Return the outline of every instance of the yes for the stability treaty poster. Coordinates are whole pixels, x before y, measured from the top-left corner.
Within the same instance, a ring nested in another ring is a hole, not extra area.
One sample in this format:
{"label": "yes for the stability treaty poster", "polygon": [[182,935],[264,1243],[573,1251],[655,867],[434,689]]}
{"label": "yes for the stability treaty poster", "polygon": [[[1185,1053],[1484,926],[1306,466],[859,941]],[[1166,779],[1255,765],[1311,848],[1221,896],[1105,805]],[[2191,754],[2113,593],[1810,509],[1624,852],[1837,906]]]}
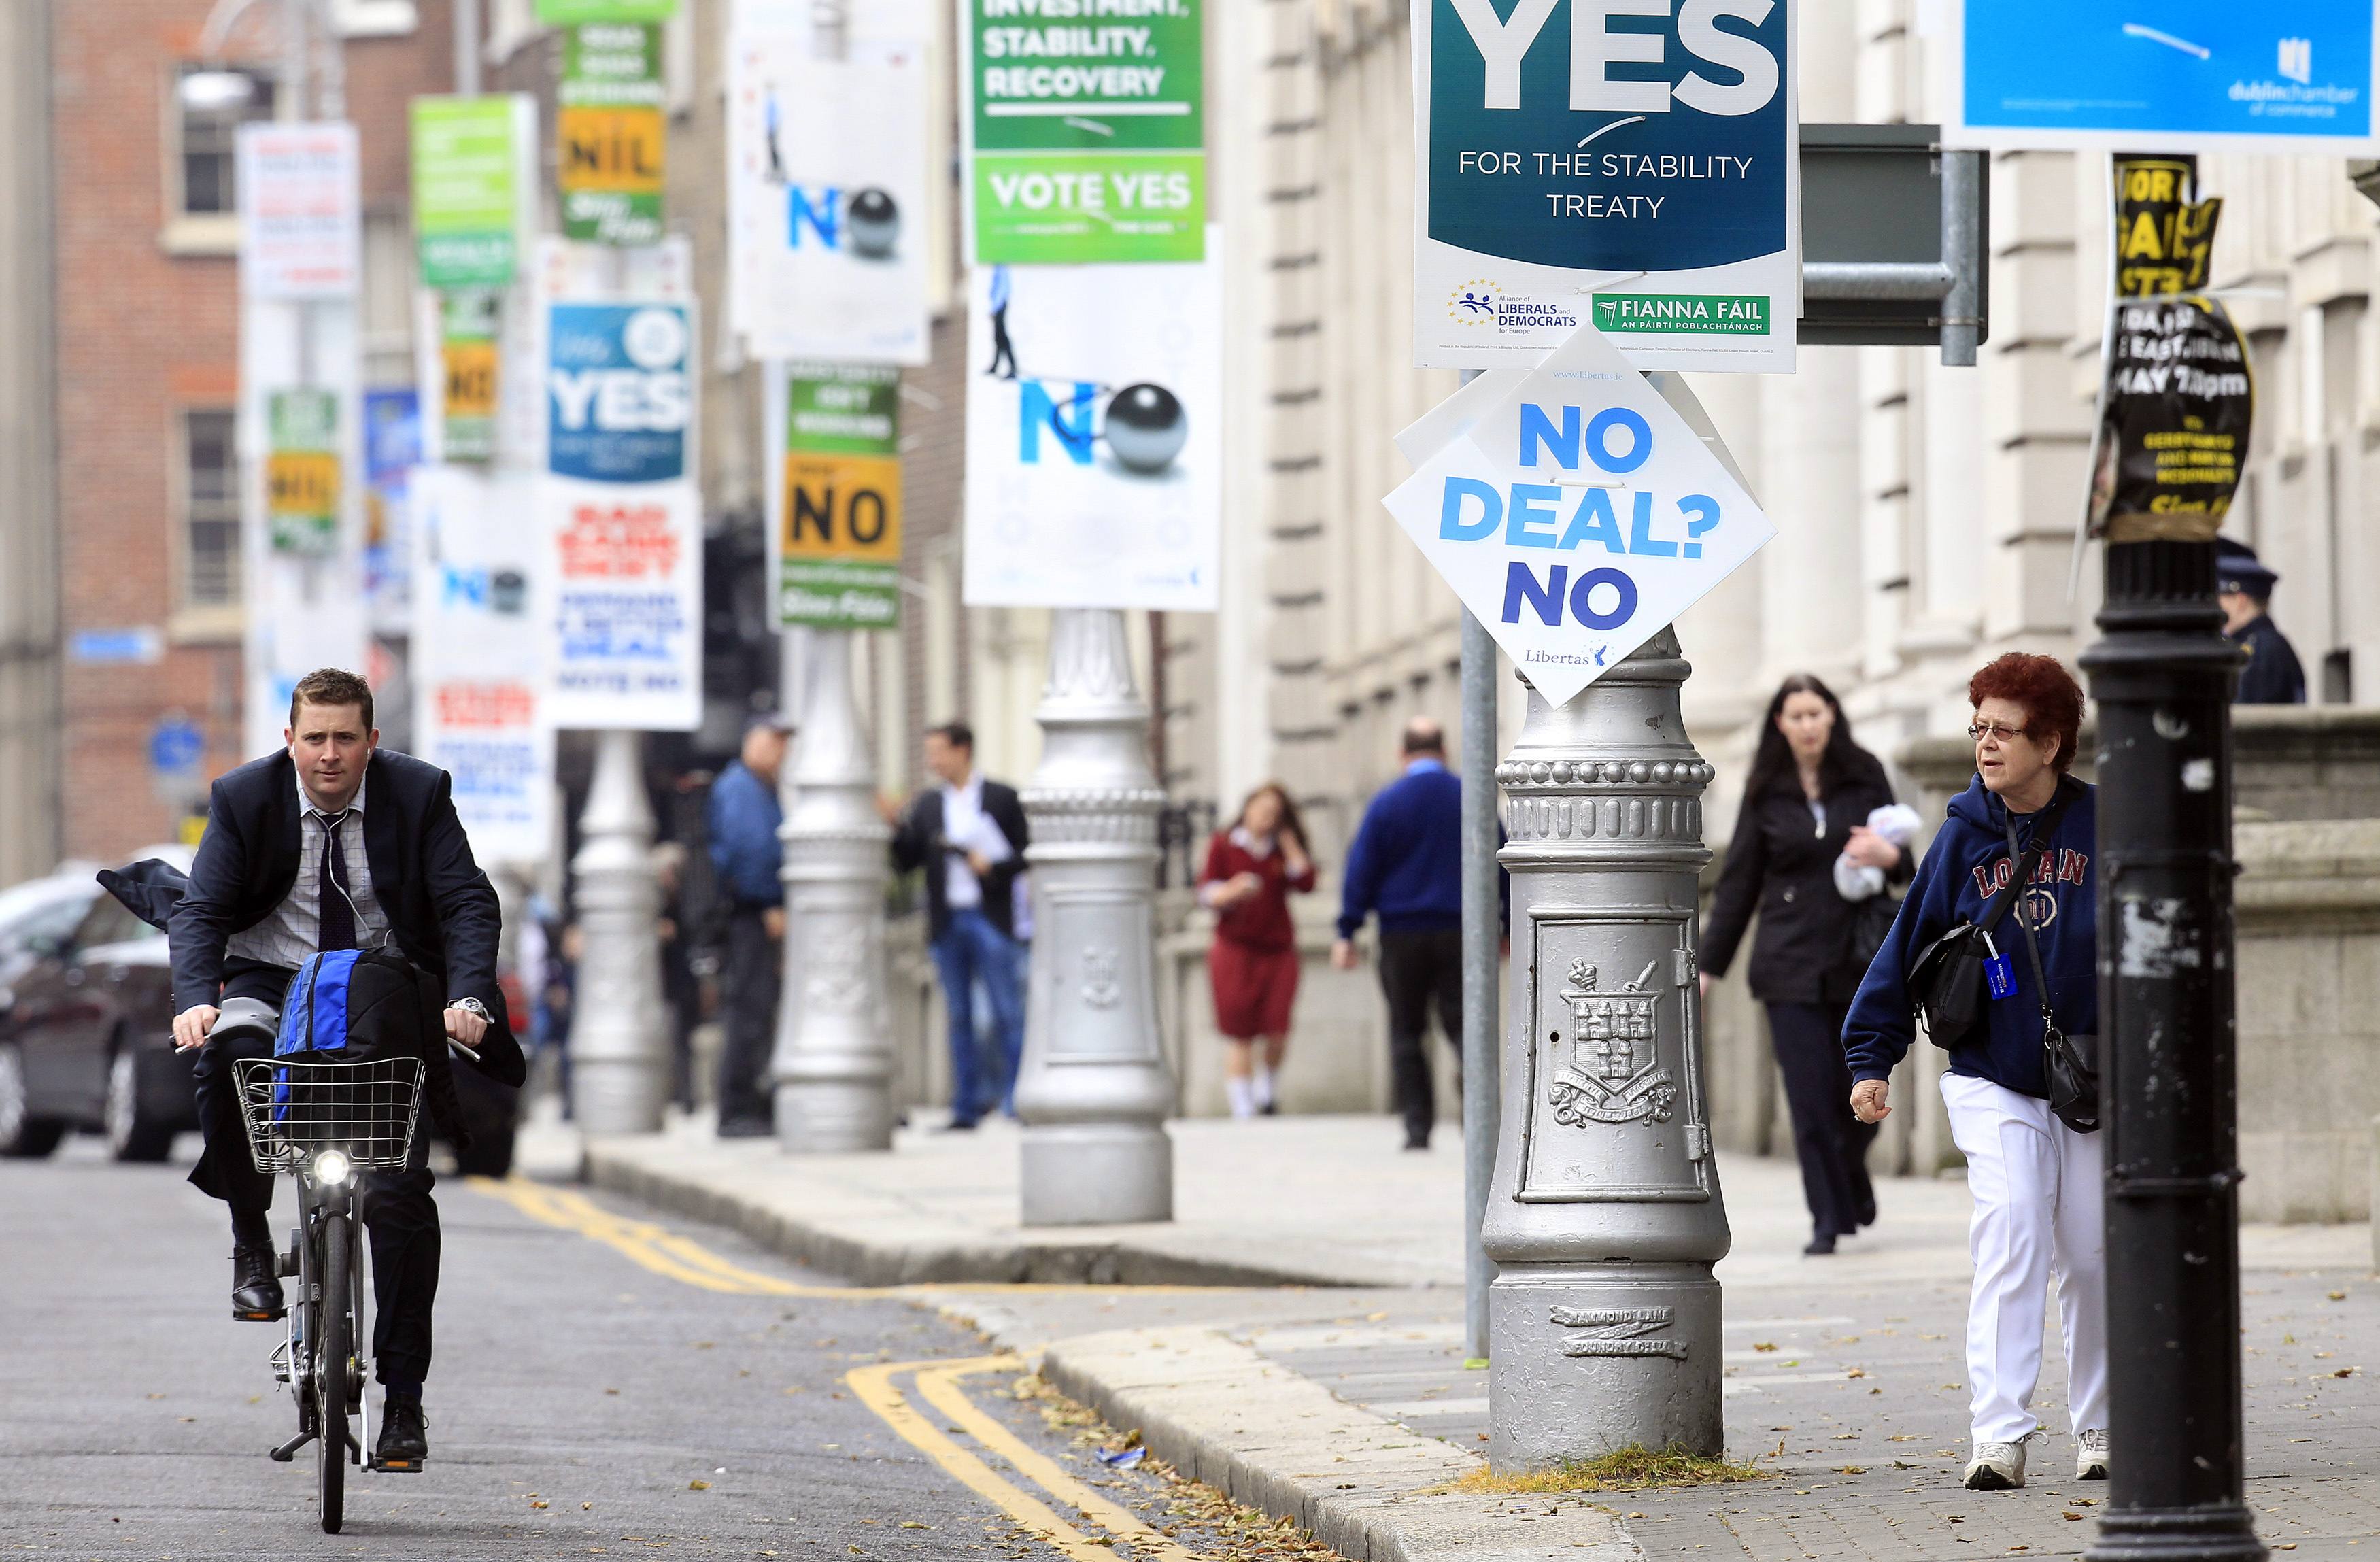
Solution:
{"label": "yes for the stability treaty poster", "polygon": [[1791,6],[1779,0],[1418,0],[1414,8],[1416,120],[1415,359],[1423,367],[1484,368],[1531,365],[1590,319],[1637,369],[1792,370],[1799,301],[1799,188]]}

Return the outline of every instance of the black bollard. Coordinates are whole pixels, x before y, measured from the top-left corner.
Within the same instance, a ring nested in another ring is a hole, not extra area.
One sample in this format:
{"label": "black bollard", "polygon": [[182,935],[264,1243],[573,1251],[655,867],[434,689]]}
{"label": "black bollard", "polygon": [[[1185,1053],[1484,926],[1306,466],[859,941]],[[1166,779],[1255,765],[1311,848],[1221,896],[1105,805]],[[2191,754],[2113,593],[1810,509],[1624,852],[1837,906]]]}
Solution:
{"label": "black bollard", "polygon": [[2241,657],[2221,638],[2213,542],[2154,540],[2107,544],[2101,639],[2081,658],[2098,705],[2098,897],[2111,1448],[2110,1483],[2093,1562],[2244,1562],[2265,1556],[2243,1500],[2243,1428],[2237,1232],[2236,1074],[2230,699]]}

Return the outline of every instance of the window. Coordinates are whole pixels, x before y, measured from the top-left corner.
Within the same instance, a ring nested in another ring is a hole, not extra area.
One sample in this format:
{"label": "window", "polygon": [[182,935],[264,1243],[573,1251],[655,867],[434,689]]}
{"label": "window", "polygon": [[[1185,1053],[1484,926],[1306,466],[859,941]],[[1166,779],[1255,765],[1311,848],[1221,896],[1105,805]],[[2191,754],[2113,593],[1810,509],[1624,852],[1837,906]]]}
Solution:
{"label": "window", "polygon": [[272,119],[275,106],[273,79],[260,71],[232,67],[213,68],[186,64],[180,73],[180,81],[202,75],[212,84],[230,79],[245,79],[249,86],[244,101],[226,103],[217,101],[228,94],[219,91],[200,93],[197,103],[177,89],[172,109],[178,115],[180,186],[179,211],[186,215],[231,215],[237,210],[235,176],[237,130],[243,122]]}
{"label": "window", "polygon": [[230,410],[191,410],[185,414],[185,539],[184,604],[192,608],[237,605],[240,596],[240,513],[235,441],[235,416]]}

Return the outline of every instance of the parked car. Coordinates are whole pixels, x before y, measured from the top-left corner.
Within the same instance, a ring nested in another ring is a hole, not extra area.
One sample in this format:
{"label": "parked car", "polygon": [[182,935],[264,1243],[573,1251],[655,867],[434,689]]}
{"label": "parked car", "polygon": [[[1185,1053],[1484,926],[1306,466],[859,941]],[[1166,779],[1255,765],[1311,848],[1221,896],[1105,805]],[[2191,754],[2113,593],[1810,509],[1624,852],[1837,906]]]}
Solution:
{"label": "parked car", "polygon": [[[172,995],[166,938],[101,890],[87,870],[9,890],[11,896],[46,885],[59,886],[43,912],[30,914],[10,953],[0,954],[0,1156],[25,1157],[48,1156],[69,1131],[104,1132],[115,1159],[129,1161],[163,1161],[178,1132],[197,1127],[190,1058],[176,1054],[171,1045]],[[0,930],[0,947],[12,941]]]}
{"label": "parked car", "polygon": [[[176,1133],[198,1129],[192,1072],[197,1054],[177,1054],[171,1046],[172,992],[168,939],[101,890],[88,866],[0,891],[0,1156],[36,1157],[50,1155],[69,1131],[103,1132],[116,1160],[154,1162],[167,1158]],[[518,1115],[517,1092],[458,1065],[454,1074],[472,1146],[457,1157],[464,1173],[504,1177],[512,1164]],[[141,853],[188,867],[188,850],[166,846]]]}

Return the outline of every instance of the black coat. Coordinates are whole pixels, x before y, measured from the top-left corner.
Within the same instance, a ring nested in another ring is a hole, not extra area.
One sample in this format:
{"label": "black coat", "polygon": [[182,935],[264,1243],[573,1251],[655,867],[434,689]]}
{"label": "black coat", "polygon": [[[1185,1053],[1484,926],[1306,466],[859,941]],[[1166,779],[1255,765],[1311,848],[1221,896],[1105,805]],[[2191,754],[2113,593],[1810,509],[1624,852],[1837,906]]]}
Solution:
{"label": "black coat", "polygon": [[[480,1050],[479,1071],[504,1084],[519,1085],[527,1076],[524,1059],[511,1031],[496,969],[501,917],[496,893],[475,860],[451,799],[451,777],[440,768],[401,754],[377,749],[366,770],[365,843],[374,893],[404,957],[436,979],[448,1000],[476,997],[492,1018]],[[238,767],[213,782],[207,827],[194,859],[188,888],[170,910],[169,933],[176,1012],[219,1000],[229,938],[269,916],[289,894],[300,865],[300,809],[293,760],[284,751]]]}
{"label": "black coat", "polygon": [[[916,796],[893,834],[890,846],[896,868],[904,872],[924,867],[929,906],[930,938],[940,938],[951,925],[944,873],[940,870],[949,847],[943,833],[943,793],[938,785]],[[987,778],[982,781],[981,807],[999,828],[1015,854],[1006,861],[994,865],[981,881],[983,915],[1000,931],[1013,937],[1013,885],[1017,875],[1026,869],[1025,854],[1029,839],[1027,823],[1015,789]]]}
{"label": "black coat", "polygon": [[[1716,978],[1725,975],[1756,909],[1760,914],[1747,976],[1755,998],[1768,1003],[1848,1003],[1864,975],[1849,951],[1856,905],[1843,899],[1833,884],[1833,866],[1855,826],[1864,825],[1871,810],[1896,801],[1880,766],[1872,767],[1825,796],[1826,829],[1818,831],[1797,775],[1790,770],[1758,795],[1746,797],[1699,944],[1701,968]],[[1905,883],[1914,871],[1914,851],[1907,847],[1887,881]]]}
{"label": "black coat", "polygon": [[2307,696],[2302,668],[2291,644],[2268,616],[2260,614],[2235,632],[2226,632],[2226,639],[2248,654],[2234,696],[2235,704],[2305,704]]}

